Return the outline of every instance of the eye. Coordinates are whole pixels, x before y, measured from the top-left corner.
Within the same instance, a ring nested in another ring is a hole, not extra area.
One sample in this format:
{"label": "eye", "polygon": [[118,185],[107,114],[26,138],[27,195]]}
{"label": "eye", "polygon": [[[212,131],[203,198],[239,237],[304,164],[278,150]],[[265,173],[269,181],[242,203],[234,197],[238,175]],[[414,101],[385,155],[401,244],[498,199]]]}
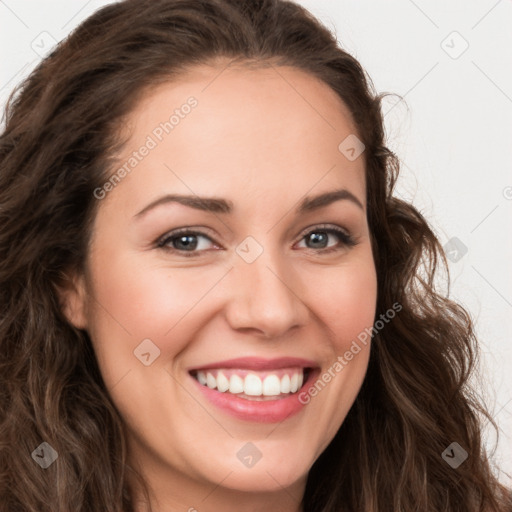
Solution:
{"label": "eye", "polygon": [[175,231],[166,235],[157,243],[158,247],[174,252],[182,253],[185,256],[192,256],[199,252],[212,248],[215,245],[209,236],[203,233],[185,228]]}
{"label": "eye", "polygon": [[[340,228],[332,226],[316,226],[315,228],[310,230],[301,238],[301,244],[304,239],[306,246],[306,248],[316,250],[320,252],[326,253],[342,249],[348,247],[352,247],[356,245],[356,241],[346,232]],[[330,242],[334,239],[334,243]]]}

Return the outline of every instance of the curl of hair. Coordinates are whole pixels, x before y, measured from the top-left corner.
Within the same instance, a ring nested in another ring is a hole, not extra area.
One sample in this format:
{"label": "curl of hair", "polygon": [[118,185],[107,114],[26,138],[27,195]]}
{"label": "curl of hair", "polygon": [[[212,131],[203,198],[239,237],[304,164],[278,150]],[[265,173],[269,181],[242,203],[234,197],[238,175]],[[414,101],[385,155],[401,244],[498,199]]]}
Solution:
{"label": "curl of hair", "polygon": [[[72,271],[83,271],[94,214],[99,204],[92,192],[104,183],[123,143],[118,134],[124,119],[147,89],[173,79],[197,64],[214,64],[225,60],[245,66],[295,66],[326,82],[349,107],[365,147],[368,217],[378,278],[378,315],[398,302],[403,309],[373,340],[369,366],[361,391],[340,430],[310,471],[303,503],[305,512],[462,511],[466,512],[512,510],[512,498],[494,476],[481,439],[480,417],[494,422],[467,382],[476,362],[477,346],[471,321],[464,309],[436,291],[434,277],[440,258],[446,264],[439,242],[421,214],[412,206],[392,196],[400,162],[386,147],[380,100],[361,65],[338,45],[334,36],[301,6],[283,0],[127,0],[103,7],[83,23],[46,58],[12,94],[5,111],[5,127],[0,140],[0,512],[134,512],[134,498],[129,476],[137,477],[127,464],[126,436],[122,420],[105,388],[87,332],[70,326],[63,314],[57,291]],[[45,440],[58,452],[58,459],[44,472],[31,458],[32,451]],[[454,439],[468,451],[470,457],[455,471],[440,456]]]}

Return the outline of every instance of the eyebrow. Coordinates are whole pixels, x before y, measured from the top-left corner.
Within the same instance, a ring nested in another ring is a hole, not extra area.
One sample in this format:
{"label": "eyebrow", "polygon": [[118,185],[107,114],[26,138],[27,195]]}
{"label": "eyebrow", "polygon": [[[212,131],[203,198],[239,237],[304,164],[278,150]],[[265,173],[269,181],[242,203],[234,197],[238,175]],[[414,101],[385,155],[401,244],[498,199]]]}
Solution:
{"label": "eyebrow", "polygon": [[[174,202],[196,209],[207,212],[228,214],[232,213],[234,207],[231,201],[219,198],[211,198],[189,195],[167,194],[150,203],[135,215],[136,218],[140,218],[153,209],[161,205]],[[364,206],[358,198],[348,190],[343,188],[303,199],[296,208],[295,213],[300,214],[313,211],[329,205],[340,200],[347,200],[356,205],[364,211]]]}

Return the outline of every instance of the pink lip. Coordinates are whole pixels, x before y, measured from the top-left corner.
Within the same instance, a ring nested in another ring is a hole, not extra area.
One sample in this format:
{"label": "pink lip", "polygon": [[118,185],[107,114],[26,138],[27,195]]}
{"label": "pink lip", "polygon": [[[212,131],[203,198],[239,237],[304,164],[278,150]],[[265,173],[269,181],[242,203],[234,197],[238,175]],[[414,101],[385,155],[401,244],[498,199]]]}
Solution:
{"label": "pink lip", "polygon": [[[297,358],[280,358],[271,360],[255,358],[239,358],[226,361],[215,363],[192,369],[188,372],[200,393],[212,404],[224,412],[241,420],[264,423],[274,423],[281,422],[299,413],[303,408],[305,404],[299,401],[300,393],[316,379],[320,372],[320,368],[315,362]],[[263,371],[297,366],[307,368],[312,368],[302,386],[296,393],[272,400],[249,400],[227,392],[220,392],[216,389],[212,389],[199,383],[192,375],[195,371],[200,370],[223,368],[239,368]]]}
{"label": "pink lip", "polygon": [[206,364],[199,367],[190,368],[189,371],[205,370],[210,369],[233,368],[245,369],[258,371],[271,370],[275,370],[283,368],[293,367],[314,368],[318,367],[317,363],[313,361],[300,358],[290,357],[284,357],[272,359],[268,359],[253,357],[244,357],[242,358],[238,358]]}

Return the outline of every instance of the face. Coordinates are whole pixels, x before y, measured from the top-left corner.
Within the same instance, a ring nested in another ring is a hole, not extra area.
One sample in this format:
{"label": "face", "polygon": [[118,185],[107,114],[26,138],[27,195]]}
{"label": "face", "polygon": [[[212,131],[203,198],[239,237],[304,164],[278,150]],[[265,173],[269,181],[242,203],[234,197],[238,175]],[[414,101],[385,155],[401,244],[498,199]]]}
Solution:
{"label": "face", "polygon": [[129,140],[112,171],[118,177],[96,192],[98,203],[85,275],[80,276],[69,314],[72,321],[89,332],[105,383],[127,427],[131,463],[142,471],[159,502],[189,507],[205,498],[200,510],[214,509],[227,496],[274,496],[287,511],[300,501],[308,471],[339,429],[361,386],[368,363],[369,345],[362,345],[350,360],[345,355],[359,334],[374,323],[376,297],[376,277],[366,216],[364,157],[340,151],[340,143],[357,132],[347,108],[329,87],[306,73],[290,67],[248,69],[199,66],[175,82],[161,85],[145,96],[126,120]]}

